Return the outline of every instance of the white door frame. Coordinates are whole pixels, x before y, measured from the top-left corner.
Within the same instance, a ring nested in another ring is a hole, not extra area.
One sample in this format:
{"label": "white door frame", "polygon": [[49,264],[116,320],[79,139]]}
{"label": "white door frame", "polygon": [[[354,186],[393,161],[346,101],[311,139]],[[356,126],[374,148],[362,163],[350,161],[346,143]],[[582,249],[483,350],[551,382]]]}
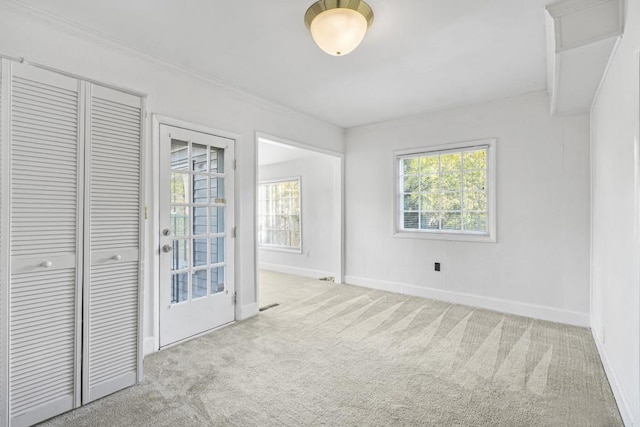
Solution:
{"label": "white door frame", "polygon": [[[152,292],[147,301],[152,301],[151,308],[152,312],[144,318],[153,318],[153,337],[145,338],[144,355],[160,350],[160,279],[159,275],[160,269],[160,255],[159,251],[160,245],[160,174],[161,170],[160,159],[160,125],[165,125],[182,128],[192,131],[210,134],[235,140],[236,146],[240,143],[241,138],[239,134],[234,133],[197,124],[192,122],[156,114],[152,114],[152,154],[151,158],[152,166],[152,194],[149,221],[148,239],[147,244],[152,249],[146,252],[150,254],[150,288]],[[234,269],[234,276],[235,289],[238,297],[235,309],[235,319],[239,318],[239,312],[242,305],[241,296],[241,284],[238,278],[238,269]],[[237,225],[238,197],[234,197],[234,213],[233,223]],[[234,250],[234,259],[238,260],[239,244],[236,238]],[[238,195],[237,179],[234,179],[234,193]]]}
{"label": "white door frame", "polygon": [[344,153],[333,151],[279,137],[263,132],[256,132],[255,137],[255,168],[254,191],[254,248],[255,268],[256,300],[259,306],[260,299],[259,290],[259,273],[258,222],[258,196],[259,174],[259,140],[264,139],[334,157],[339,161],[338,175],[336,178],[336,187],[338,191],[336,215],[339,216],[336,247],[334,249],[336,253],[333,264],[333,269],[335,277],[335,283],[344,283],[344,267],[345,259],[344,254],[345,250],[344,245],[345,238],[344,231],[345,218],[344,211],[345,200],[344,171],[345,167],[344,163]]}

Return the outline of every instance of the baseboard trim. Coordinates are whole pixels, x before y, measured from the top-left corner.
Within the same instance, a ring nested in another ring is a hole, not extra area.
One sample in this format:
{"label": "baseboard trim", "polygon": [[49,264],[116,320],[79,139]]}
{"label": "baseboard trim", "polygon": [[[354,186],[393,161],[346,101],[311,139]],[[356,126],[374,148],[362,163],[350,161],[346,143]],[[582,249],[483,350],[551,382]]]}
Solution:
{"label": "baseboard trim", "polygon": [[363,287],[397,293],[410,296],[415,296],[465,305],[537,319],[585,327],[590,326],[589,314],[508,300],[463,293],[441,290],[402,283],[376,280],[355,276],[345,276],[345,283]]}
{"label": "baseboard trim", "polygon": [[626,427],[634,427],[634,422],[632,412],[625,394],[621,386],[618,378],[609,359],[600,335],[600,325],[593,319],[591,319],[591,327],[592,335],[604,369],[618,407],[621,416]]}
{"label": "baseboard trim", "polygon": [[236,321],[246,320],[251,317],[256,316],[259,312],[259,307],[258,303],[248,304],[243,306],[239,306],[236,313]]}
{"label": "baseboard trim", "polygon": [[265,270],[294,275],[316,279],[322,278],[323,277],[334,276],[334,273],[323,271],[289,266],[285,265],[266,263],[259,263],[259,267],[261,270]]}

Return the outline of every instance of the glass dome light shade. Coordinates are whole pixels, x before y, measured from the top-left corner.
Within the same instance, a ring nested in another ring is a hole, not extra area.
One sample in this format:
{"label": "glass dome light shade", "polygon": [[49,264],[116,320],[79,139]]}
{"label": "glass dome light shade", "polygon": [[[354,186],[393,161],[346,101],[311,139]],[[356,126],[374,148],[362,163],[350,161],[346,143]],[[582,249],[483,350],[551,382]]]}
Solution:
{"label": "glass dome light shade", "polygon": [[374,15],[370,6],[364,0],[319,0],[308,8],[304,18],[305,23],[317,45],[325,52],[334,56],[343,56],[354,50],[361,43],[373,21]]}

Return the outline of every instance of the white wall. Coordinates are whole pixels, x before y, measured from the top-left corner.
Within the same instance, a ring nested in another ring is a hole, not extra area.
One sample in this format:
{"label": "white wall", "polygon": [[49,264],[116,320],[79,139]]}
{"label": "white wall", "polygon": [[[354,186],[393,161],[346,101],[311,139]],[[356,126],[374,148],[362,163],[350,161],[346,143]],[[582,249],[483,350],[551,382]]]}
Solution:
{"label": "white wall", "polygon": [[260,248],[259,253],[259,261],[261,268],[316,278],[331,276],[337,276],[339,267],[336,263],[336,248],[339,243],[339,224],[335,223],[338,218],[335,214],[335,210],[340,208],[334,203],[337,193],[335,180],[339,166],[339,159],[326,155],[317,154],[312,157],[292,161],[261,166],[259,170],[259,180],[267,180],[292,177],[301,177],[302,217],[302,253],[292,253]]}
{"label": "white wall", "polygon": [[[550,117],[547,93],[535,93],[491,103],[425,114],[400,120],[351,129],[346,135],[346,282],[350,283],[436,298],[569,323],[588,325],[589,297],[589,120],[587,115]],[[459,141],[483,139],[497,137],[497,243],[486,243],[392,238],[393,151]],[[442,272],[434,272],[435,261],[442,262]]]}
{"label": "white wall", "polygon": [[622,414],[627,425],[640,425],[640,376],[639,372],[640,302],[639,284],[640,246],[638,235],[640,186],[638,180],[639,166],[639,99],[638,83],[640,76],[638,53],[640,49],[640,2],[628,1],[624,35],[619,44],[592,109],[592,289],[592,329]]}
{"label": "white wall", "polygon": [[[153,146],[150,129],[152,112],[242,135],[236,146],[237,171],[236,176],[236,205],[238,233],[236,260],[236,281],[241,318],[257,313],[256,294],[254,224],[255,148],[255,133],[259,131],[275,134],[310,145],[338,152],[343,152],[343,132],[340,128],[227,88],[222,85],[149,57],[141,55],[60,23],[48,23],[39,18],[4,9],[0,1],[0,55],[20,57],[85,77],[147,93],[147,109],[149,113],[146,130],[147,170],[147,203],[150,209],[146,230],[149,243],[156,232],[153,226],[154,213],[153,172],[156,167],[151,161],[151,154],[158,149]],[[145,277],[144,333],[146,353],[153,348],[156,315],[158,309],[153,302],[157,292],[156,274],[150,267],[158,249],[148,244]]]}

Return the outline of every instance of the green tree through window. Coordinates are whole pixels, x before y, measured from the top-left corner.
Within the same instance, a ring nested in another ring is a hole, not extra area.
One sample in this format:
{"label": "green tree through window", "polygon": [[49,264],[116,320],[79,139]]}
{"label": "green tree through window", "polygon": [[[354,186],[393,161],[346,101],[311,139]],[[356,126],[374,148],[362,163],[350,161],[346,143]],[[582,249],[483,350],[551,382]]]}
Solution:
{"label": "green tree through window", "polygon": [[400,229],[414,231],[447,231],[483,234],[488,232],[488,214],[487,161],[488,147],[482,146],[436,152],[423,152],[400,157],[400,185],[401,189],[400,208]]}

